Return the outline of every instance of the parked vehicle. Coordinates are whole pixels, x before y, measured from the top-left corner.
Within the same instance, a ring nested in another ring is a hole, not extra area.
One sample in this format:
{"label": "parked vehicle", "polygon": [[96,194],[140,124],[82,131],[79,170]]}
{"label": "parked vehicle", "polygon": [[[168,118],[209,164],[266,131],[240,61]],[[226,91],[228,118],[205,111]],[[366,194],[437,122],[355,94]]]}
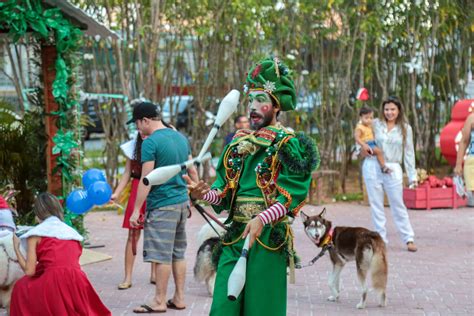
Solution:
{"label": "parked vehicle", "polygon": [[161,111],[162,119],[167,122],[174,124],[177,129],[186,129],[189,123],[190,113],[192,116],[192,109],[193,97],[186,95],[182,95],[180,96],[176,96],[166,97],[163,101],[161,107]]}
{"label": "parked vehicle", "polygon": [[112,126],[120,126],[127,121],[127,115],[124,108],[113,99],[100,96],[93,96],[81,97],[80,101],[82,105],[82,112],[85,118],[83,132],[85,139],[89,139],[92,133],[104,133],[103,123],[98,113],[99,110],[103,111],[105,115],[110,115],[114,123]]}

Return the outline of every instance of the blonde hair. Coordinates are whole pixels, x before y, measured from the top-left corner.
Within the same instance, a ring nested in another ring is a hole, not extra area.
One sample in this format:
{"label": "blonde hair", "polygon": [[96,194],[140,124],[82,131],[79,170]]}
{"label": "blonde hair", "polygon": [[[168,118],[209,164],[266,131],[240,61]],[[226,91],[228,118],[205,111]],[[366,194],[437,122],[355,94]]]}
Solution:
{"label": "blonde hair", "polygon": [[37,217],[42,221],[46,219],[51,216],[57,216],[62,222],[64,219],[63,215],[64,211],[57,197],[47,192],[43,193],[39,194],[35,201],[34,206],[34,212]]}

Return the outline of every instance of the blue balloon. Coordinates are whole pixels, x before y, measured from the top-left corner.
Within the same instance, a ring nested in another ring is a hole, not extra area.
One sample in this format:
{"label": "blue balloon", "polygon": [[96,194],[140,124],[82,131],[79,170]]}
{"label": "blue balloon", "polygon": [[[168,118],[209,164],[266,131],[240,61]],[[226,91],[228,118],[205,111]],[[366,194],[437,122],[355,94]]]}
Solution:
{"label": "blue balloon", "polygon": [[82,181],[83,185],[86,191],[88,189],[90,185],[97,181],[106,181],[105,175],[104,174],[101,170],[97,169],[89,169],[83,174]]}
{"label": "blue balloon", "polygon": [[82,189],[76,189],[71,192],[67,197],[66,202],[66,206],[72,213],[77,214],[82,214],[88,211],[93,205],[93,204],[88,196],[87,191],[86,191]]}
{"label": "blue balloon", "polygon": [[101,205],[106,203],[109,202],[112,194],[112,189],[108,183],[104,181],[97,181],[90,185],[87,191],[88,196],[91,202],[96,205]]}

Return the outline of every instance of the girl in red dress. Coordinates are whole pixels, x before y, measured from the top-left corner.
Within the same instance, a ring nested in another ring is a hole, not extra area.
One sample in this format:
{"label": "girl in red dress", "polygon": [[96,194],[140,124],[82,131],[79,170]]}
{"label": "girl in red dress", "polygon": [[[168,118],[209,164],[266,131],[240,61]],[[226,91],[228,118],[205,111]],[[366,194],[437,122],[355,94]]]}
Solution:
{"label": "girl in red dress", "polygon": [[111,315],[111,313],[102,302],[79,265],[79,258],[82,252],[81,242],[83,237],[63,222],[63,210],[57,198],[49,193],[41,193],[35,201],[34,212],[40,224],[21,236],[21,240],[27,244],[27,251],[26,260],[20,250],[20,239],[14,235],[14,247],[19,263],[26,275],[16,282],[12,294],[10,309],[11,316],[87,315]]}
{"label": "girl in red dress", "polygon": [[[128,229],[128,236],[125,251],[125,274],[123,282],[118,285],[118,290],[124,290],[129,288],[133,285],[131,284],[133,267],[136,255],[136,251],[137,243],[140,237],[143,226],[132,228],[130,225],[130,217],[133,211],[134,206],[137,194],[137,191],[141,176],[141,145],[143,141],[142,136],[138,132],[136,139],[130,141],[122,145],[121,147],[127,159],[126,160],[125,170],[117,187],[111,198],[111,199],[116,201],[132,177],[130,195],[124,217],[122,227]],[[155,280],[153,265],[155,265],[152,262],[150,282],[154,284]],[[140,215],[143,219],[146,207],[146,201],[140,211]]]}

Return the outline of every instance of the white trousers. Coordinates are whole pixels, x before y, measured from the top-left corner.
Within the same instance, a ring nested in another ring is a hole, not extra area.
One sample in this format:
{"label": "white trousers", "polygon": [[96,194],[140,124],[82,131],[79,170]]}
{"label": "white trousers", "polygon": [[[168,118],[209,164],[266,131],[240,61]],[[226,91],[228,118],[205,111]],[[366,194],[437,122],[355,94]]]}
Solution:
{"label": "white trousers", "polygon": [[403,172],[399,163],[386,163],[386,166],[393,171],[389,174],[382,173],[380,165],[375,157],[369,157],[364,160],[362,170],[371,209],[372,219],[375,229],[381,236],[386,243],[388,243],[386,228],[386,220],[384,206],[384,189],[387,196],[394,221],[402,240],[405,244],[410,241],[414,241],[414,232],[411,225],[406,207],[403,200]]}

